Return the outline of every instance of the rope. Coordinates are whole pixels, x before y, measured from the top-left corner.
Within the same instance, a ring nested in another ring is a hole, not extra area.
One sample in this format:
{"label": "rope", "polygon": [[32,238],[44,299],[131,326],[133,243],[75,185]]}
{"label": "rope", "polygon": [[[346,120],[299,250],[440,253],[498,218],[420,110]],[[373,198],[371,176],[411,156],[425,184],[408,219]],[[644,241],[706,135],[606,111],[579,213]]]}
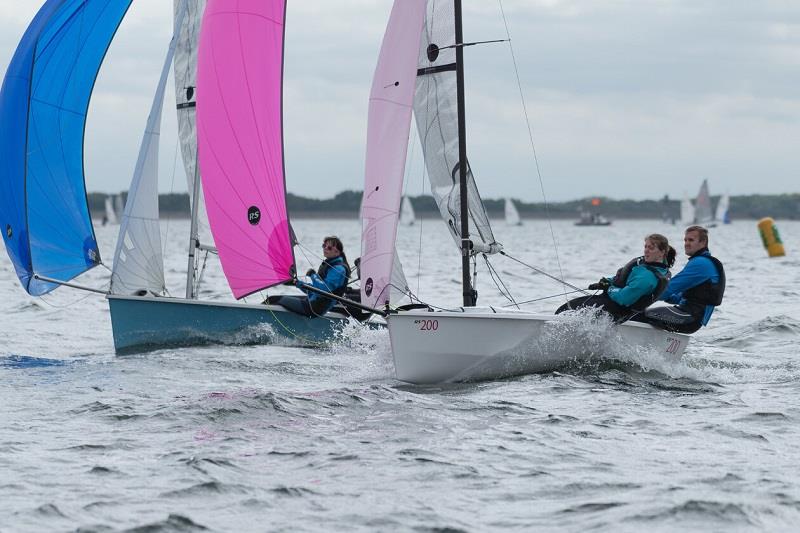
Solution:
{"label": "rope", "polygon": [[[519,92],[528,131],[529,139],[541,190],[545,211],[546,217],[554,246],[559,273],[562,279],[564,277],[563,270],[560,260],[556,238],[550,215],[550,211],[544,187],[542,175],[534,141],[533,130],[530,121],[525,100],[516,59],[509,28],[505,13],[503,7],[502,0],[498,0],[499,5],[505,28]],[[567,293],[564,293],[565,299]]]}

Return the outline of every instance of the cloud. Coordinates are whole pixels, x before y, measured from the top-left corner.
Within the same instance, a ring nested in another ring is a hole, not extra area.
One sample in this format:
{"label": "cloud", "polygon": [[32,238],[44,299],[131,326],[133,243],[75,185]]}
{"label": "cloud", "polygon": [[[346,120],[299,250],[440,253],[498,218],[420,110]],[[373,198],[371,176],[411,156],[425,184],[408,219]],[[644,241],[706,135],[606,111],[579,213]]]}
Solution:
{"label": "cloud", "polygon": [[[480,45],[465,49],[470,158],[485,197],[518,196],[528,200],[539,200],[539,189],[516,75],[520,78],[546,190],[554,201],[602,193],[614,197],[649,198],[695,190],[706,176],[715,190],[728,189],[732,194],[797,191],[796,172],[800,159],[794,146],[800,130],[800,3],[786,0],[597,0],[505,0],[498,2],[465,2],[464,37],[469,41],[504,39],[509,26],[518,73],[508,43]],[[367,101],[371,78],[392,1],[388,0],[305,0],[289,3],[286,33],[285,96],[287,184],[294,193],[321,197],[362,185]],[[165,0],[135,0],[117,35],[98,79],[87,130],[87,182],[92,189],[114,191],[127,188],[150,104],[171,32],[172,2]],[[0,64],[7,64],[38,3],[0,0]],[[173,179],[175,116],[169,104],[164,111],[161,166],[166,179],[161,190],[186,189],[180,169]]]}

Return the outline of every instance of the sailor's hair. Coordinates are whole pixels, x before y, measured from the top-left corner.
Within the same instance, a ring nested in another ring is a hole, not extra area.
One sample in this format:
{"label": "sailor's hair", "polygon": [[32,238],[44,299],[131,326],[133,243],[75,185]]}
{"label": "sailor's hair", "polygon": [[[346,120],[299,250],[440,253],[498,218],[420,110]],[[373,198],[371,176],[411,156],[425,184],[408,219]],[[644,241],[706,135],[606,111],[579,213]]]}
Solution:
{"label": "sailor's hair", "polygon": [[659,250],[665,253],[665,261],[669,267],[674,265],[676,253],[674,248],[670,246],[667,237],[661,234],[654,234],[647,235],[645,239],[653,242]]}
{"label": "sailor's hair", "polygon": [[696,225],[688,227],[685,231],[685,233],[692,232],[698,232],[700,242],[704,242],[708,245],[708,229],[702,226]]}

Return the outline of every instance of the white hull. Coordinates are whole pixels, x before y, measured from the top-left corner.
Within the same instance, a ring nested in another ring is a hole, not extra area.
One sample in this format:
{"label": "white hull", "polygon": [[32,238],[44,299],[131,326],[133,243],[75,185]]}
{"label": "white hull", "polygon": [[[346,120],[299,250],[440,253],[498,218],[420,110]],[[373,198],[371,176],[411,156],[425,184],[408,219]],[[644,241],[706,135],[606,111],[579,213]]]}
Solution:
{"label": "white hull", "polygon": [[588,318],[560,315],[542,315],[485,308],[468,308],[466,312],[447,311],[443,312],[409,311],[391,315],[387,318],[397,379],[418,384],[496,379],[518,375],[551,371],[567,363],[599,356],[613,356],[621,351],[647,350],[650,355],[669,361],[679,361],[688,343],[689,336],[660,330],[646,324],[630,322],[620,325],[597,324],[593,327],[587,327]]}

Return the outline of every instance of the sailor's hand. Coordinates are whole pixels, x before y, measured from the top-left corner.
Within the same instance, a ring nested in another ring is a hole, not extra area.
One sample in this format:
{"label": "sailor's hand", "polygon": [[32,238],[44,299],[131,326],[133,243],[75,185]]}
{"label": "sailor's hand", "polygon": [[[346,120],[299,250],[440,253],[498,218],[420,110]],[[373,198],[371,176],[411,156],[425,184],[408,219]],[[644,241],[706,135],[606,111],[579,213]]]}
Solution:
{"label": "sailor's hand", "polygon": [[307,270],[306,275],[307,276],[309,277],[315,274],[317,274],[316,273],[315,269],[311,268]]}
{"label": "sailor's hand", "polygon": [[601,278],[599,282],[591,284],[588,287],[589,290],[600,290],[605,291],[609,288],[610,284],[609,280],[605,278]]}

